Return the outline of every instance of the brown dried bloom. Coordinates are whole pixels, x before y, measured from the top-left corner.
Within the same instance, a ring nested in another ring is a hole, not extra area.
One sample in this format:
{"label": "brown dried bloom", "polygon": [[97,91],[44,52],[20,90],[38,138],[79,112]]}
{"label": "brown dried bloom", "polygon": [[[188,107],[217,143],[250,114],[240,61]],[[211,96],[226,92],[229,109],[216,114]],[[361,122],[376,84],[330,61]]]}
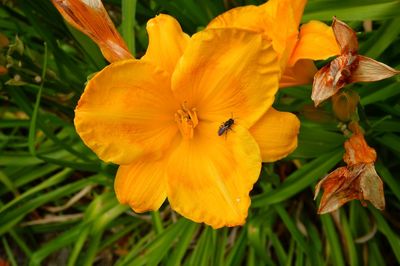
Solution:
{"label": "brown dried bloom", "polygon": [[385,203],[383,187],[383,183],[375,170],[374,163],[376,159],[376,153],[374,149],[368,146],[360,129],[355,122],[349,127],[354,133],[344,144],[346,151],[343,158],[347,165],[346,167],[340,167],[329,174],[316,185],[315,193],[315,197],[318,195],[321,187],[324,191],[318,211],[319,214],[331,212],[339,208],[346,203],[352,200],[357,199],[361,201],[364,206],[366,205],[365,201],[368,201],[382,211],[385,207]]}
{"label": "brown dried bloom", "polygon": [[311,97],[317,107],[322,101],[323,101],[331,97],[347,84],[357,82],[369,82],[376,81],[391,77],[399,73],[400,72],[384,64],[364,56],[358,55],[358,43],[355,31],[354,31],[347,25],[334,17],[332,25],[336,40],[341,50],[341,55],[322,68],[315,74],[314,79]]}

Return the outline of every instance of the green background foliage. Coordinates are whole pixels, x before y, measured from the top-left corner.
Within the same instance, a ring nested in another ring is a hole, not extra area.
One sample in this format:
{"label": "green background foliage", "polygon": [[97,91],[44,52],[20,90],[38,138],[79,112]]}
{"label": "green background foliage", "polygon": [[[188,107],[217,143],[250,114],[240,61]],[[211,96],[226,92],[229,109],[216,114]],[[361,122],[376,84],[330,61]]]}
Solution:
{"label": "green background foliage", "polygon": [[[317,110],[311,111],[311,86],[294,87],[280,91],[275,104],[276,109],[295,112],[302,121],[298,149],[289,157],[273,164],[264,164],[260,178],[252,192],[252,204],[247,222],[243,227],[216,230],[187,220],[174,213],[166,203],[158,212],[137,215],[118,203],[113,190],[113,182],[116,166],[104,164],[82,143],[73,126],[73,111],[88,77],[106,65],[100,51],[91,40],[66,24],[49,0],[21,1],[0,0],[0,32],[10,40],[10,46],[0,48],[0,65],[8,67],[8,73],[0,76],[0,257],[14,265],[195,265],[400,265],[400,182],[398,176],[400,160],[400,77],[369,84],[355,84],[350,87],[361,95],[359,114],[369,144],[377,150],[378,160],[376,167],[385,184],[386,209],[383,213],[370,206],[365,208],[358,202],[351,202],[334,215],[316,215],[318,201],[313,201],[313,188],[318,180],[342,163],[344,137],[332,115],[329,103]],[[302,22],[317,19],[330,23],[333,15],[346,22],[359,32],[360,52],[400,70],[400,0],[309,0]],[[177,18],[186,32],[191,34],[204,27],[213,17],[234,6],[261,3],[249,0],[224,1],[210,0],[150,0],[107,0],[105,5],[132,52],[140,57],[147,47],[146,20],[160,13],[168,13]],[[373,20],[373,31],[363,32],[363,21]]]}

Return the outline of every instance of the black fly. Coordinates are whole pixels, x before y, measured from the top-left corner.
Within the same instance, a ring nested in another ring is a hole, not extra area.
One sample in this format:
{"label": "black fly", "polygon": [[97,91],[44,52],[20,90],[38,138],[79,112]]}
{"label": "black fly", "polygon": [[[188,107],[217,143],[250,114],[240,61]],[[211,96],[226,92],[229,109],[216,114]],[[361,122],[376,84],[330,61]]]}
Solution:
{"label": "black fly", "polygon": [[232,130],[231,128],[232,126],[235,122],[236,121],[232,118],[229,119],[221,124],[218,131],[218,136],[222,136],[223,134],[227,134],[228,130]]}

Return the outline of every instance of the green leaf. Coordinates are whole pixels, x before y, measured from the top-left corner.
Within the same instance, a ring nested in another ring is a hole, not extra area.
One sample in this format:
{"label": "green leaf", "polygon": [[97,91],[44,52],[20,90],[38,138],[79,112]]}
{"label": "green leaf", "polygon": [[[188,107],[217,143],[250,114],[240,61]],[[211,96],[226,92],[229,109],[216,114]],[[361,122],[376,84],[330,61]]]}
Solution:
{"label": "green leaf", "polygon": [[330,256],[331,260],[334,265],[343,266],[345,265],[345,260],[342,253],[341,244],[338,235],[337,231],[336,231],[332,220],[328,213],[320,216],[320,219],[323,225],[324,231],[326,235],[329,246],[331,251],[331,255]]}
{"label": "green leaf", "polygon": [[135,17],[136,13],[136,7],[137,1],[135,0],[122,0],[122,23],[121,27],[122,31],[122,36],[124,39],[127,45],[130,52],[135,56],[136,52],[135,43],[135,34],[134,30],[136,23]]}
{"label": "green leaf", "polygon": [[291,154],[292,157],[297,158],[312,158],[320,156],[321,154],[325,154],[342,146],[345,140],[344,135],[320,129],[318,128],[313,128],[301,126],[300,131],[298,138],[298,146],[296,150]]}
{"label": "green leaf", "polygon": [[383,234],[384,234],[388,241],[397,260],[397,263],[400,263],[400,236],[394,232],[379,211],[374,208],[375,207],[371,207],[369,208],[376,220],[378,226],[378,230]]}
{"label": "green leaf", "polygon": [[278,203],[288,199],[301,191],[305,188],[311,185],[312,183],[321,178],[341,160],[342,156],[342,151],[335,151],[321,156],[306,164],[289,176],[284,183],[274,190],[253,197],[252,207],[261,207],[265,206],[269,204]]}
{"label": "green leaf", "polygon": [[396,0],[365,0],[361,1],[355,0],[349,0],[340,2],[340,3],[334,0],[323,0],[321,1],[310,1],[306,7],[302,20],[303,22],[307,22],[311,20],[316,20],[331,21],[333,16],[336,16],[338,19],[351,21],[362,20],[379,20],[393,18],[397,18],[400,14],[400,2]]}

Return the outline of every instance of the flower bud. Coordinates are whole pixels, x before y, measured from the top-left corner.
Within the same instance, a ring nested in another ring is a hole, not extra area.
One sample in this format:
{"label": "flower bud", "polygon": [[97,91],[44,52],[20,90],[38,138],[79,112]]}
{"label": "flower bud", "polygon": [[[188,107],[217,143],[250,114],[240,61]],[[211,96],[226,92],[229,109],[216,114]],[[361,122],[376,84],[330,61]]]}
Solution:
{"label": "flower bud", "polygon": [[353,91],[347,90],[348,91],[343,91],[336,94],[332,97],[332,105],[333,111],[336,117],[342,122],[348,122],[352,118],[356,111],[359,100],[360,99],[358,94],[357,93]]}

